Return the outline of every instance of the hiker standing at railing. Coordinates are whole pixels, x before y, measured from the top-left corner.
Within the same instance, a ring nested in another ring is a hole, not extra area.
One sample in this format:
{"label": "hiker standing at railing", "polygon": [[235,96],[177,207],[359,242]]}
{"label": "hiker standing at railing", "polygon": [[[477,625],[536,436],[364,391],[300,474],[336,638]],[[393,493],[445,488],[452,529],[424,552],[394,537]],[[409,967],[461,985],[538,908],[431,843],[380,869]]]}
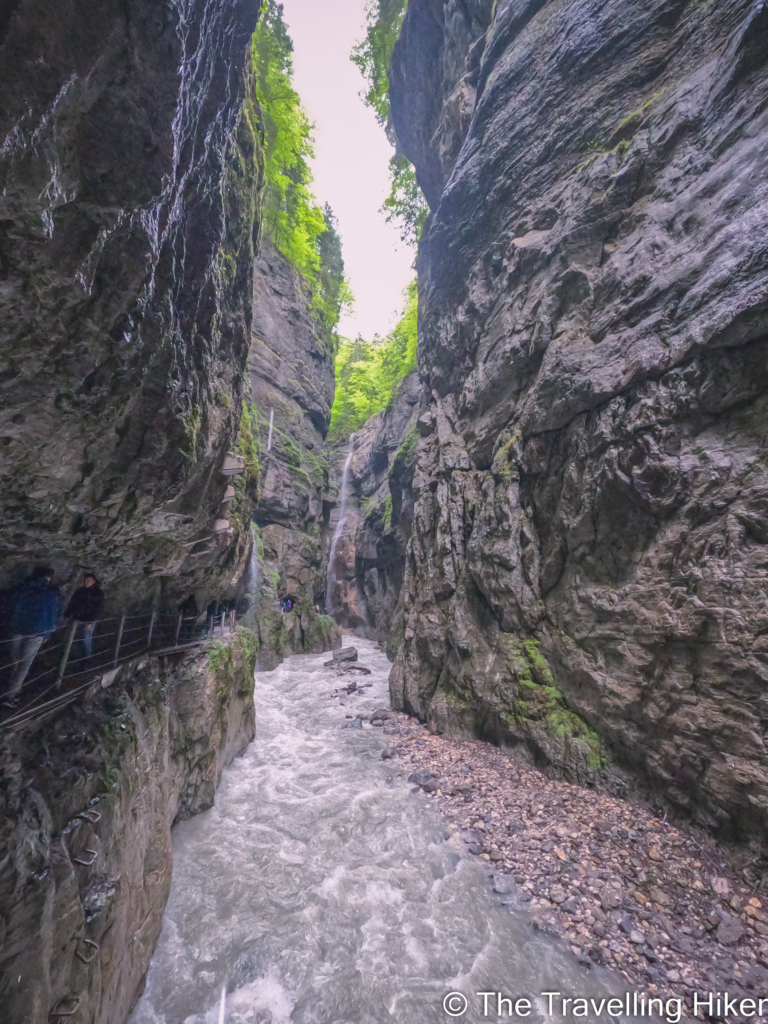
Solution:
{"label": "hiker standing at railing", "polygon": [[101,615],[104,595],[98,580],[93,573],[87,572],[82,575],[81,585],[73,594],[66,609],[65,616],[79,623],[82,631],[81,642],[85,658],[91,658],[93,653],[93,636],[96,624]]}
{"label": "hiker standing at railing", "polygon": [[13,706],[18,703],[19,694],[33,661],[44,642],[57,628],[62,603],[60,590],[52,582],[54,570],[47,567],[37,567],[31,576],[14,594],[12,615],[12,653],[14,668],[8,693],[3,703]]}

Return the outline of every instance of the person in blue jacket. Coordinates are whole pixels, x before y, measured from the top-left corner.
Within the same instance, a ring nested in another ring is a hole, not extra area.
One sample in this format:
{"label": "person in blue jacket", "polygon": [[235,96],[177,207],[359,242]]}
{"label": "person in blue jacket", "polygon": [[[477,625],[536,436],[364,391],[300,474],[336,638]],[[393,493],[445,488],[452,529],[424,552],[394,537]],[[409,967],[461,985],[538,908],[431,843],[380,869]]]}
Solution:
{"label": "person in blue jacket", "polygon": [[44,642],[58,627],[62,602],[60,589],[51,582],[55,571],[47,567],[37,567],[31,576],[16,592],[12,613],[12,643],[13,673],[8,693],[4,703],[13,706],[18,703],[20,691],[36,655]]}

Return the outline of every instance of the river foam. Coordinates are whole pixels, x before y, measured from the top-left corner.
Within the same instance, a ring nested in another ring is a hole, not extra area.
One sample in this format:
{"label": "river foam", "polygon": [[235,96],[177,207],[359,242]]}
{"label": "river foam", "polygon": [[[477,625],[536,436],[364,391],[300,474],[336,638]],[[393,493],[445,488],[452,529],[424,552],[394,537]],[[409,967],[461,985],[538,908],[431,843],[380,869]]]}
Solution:
{"label": "river foam", "polygon": [[[345,729],[349,715],[367,714],[387,703],[389,663],[377,644],[345,637],[359,649],[361,662],[373,669],[363,696],[345,696],[342,705],[328,695],[344,682],[322,666],[328,655],[293,657],[273,672],[256,674],[256,737],[246,754],[226,771],[213,809],[174,828],[174,877],[163,929],[142,996],[129,1024],[217,1024],[222,986],[227,986],[225,1021],[230,1024],[425,1024],[450,1020],[443,1008],[444,995],[456,989],[470,999],[464,1021],[488,1020],[475,993],[487,990],[532,997],[551,988],[575,996],[609,992],[608,976],[585,971],[571,954],[531,931],[525,911],[504,906],[490,888],[484,865],[466,855],[459,837],[446,841],[443,822],[424,794],[412,792],[403,764],[380,759],[387,740],[380,728]],[[539,1001],[526,1021],[546,1021]]]}

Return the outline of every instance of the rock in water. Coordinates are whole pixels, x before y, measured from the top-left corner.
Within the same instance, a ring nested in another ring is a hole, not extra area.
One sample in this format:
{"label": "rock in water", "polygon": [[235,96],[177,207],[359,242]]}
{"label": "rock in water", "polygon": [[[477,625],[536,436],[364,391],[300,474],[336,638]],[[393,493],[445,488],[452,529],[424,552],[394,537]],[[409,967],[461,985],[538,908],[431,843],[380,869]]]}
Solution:
{"label": "rock in water", "polygon": [[346,647],[333,652],[333,661],[338,662],[357,661],[358,657],[358,652],[356,648],[352,647]]}
{"label": "rock in water", "polygon": [[505,874],[496,874],[494,878],[493,888],[496,893],[503,894],[515,894],[518,888],[512,875]]}

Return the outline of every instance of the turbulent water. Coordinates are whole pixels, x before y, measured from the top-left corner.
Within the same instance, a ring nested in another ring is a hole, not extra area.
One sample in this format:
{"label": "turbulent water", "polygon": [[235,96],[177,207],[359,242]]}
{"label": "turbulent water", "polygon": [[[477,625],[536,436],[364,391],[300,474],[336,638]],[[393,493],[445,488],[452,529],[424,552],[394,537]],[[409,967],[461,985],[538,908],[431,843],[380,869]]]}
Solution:
{"label": "turbulent water", "polygon": [[[428,1024],[452,1019],[442,1008],[447,992],[464,992],[470,1003],[464,1021],[497,1020],[495,999],[484,1016],[481,990],[531,997],[552,989],[569,996],[591,996],[608,990],[607,980],[579,966],[576,959],[531,930],[525,911],[505,904],[490,888],[483,864],[464,855],[465,845],[458,835],[446,842],[443,823],[426,798],[405,781],[410,767],[402,762],[383,762],[380,755],[388,740],[380,728],[345,729],[346,716],[370,711],[388,702],[386,656],[372,642],[346,638],[360,649],[360,662],[374,669],[364,696],[344,696],[342,706],[328,695],[343,682],[322,666],[328,655],[293,657],[275,671],[256,675],[257,736],[246,755],[226,771],[213,810],[178,825],[174,831],[174,878],[161,937],[144,991],[130,1024],[218,1024],[223,986],[227,989],[223,1018],[229,1024]],[[538,999],[526,1021],[548,1021],[548,1000]]]}

